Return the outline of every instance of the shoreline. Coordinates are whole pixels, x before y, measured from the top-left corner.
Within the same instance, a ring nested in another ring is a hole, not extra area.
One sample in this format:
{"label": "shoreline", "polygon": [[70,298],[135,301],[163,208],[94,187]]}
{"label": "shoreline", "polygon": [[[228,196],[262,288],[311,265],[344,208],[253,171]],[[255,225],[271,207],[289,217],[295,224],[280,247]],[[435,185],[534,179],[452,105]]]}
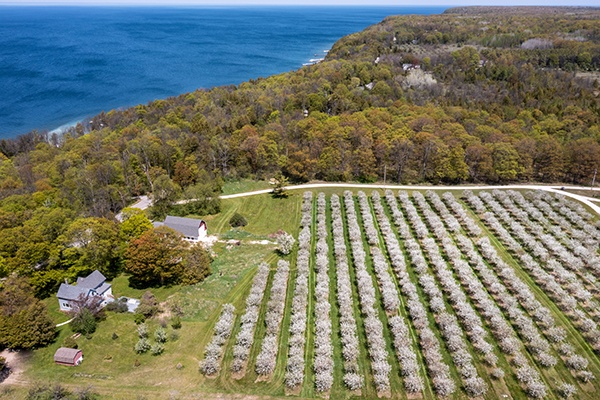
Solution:
{"label": "shoreline", "polygon": [[48,131],[48,135],[55,135],[53,134],[61,135],[66,132],[72,128],[74,128],[80,123],[84,122],[88,117],[84,117],[73,121],[65,123],[66,124],[61,125],[58,127]]}
{"label": "shoreline", "polygon": [[[330,48],[341,38],[380,22],[389,15],[406,14],[440,14],[448,7],[383,5],[379,6],[232,6],[220,11],[223,7],[197,7],[188,13],[170,5],[156,9],[152,7],[132,7],[130,12],[111,7],[97,7],[103,10],[93,26],[99,29],[119,22],[118,29],[104,29],[108,32],[85,46],[75,43],[75,56],[61,68],[46,68],[53,63],[36,64],[27,60],[36,55],[36,46],[27,51],[29,37],[37,38],[40,44],[46,43],[41,32],[56,28],[56,19],[68,13],[72,32],[82,32],[82,38],[87,38],[88,24],[81,24],[76,17],[88,11],[74,7],[34,7],[7,3],[0,15],[0,26],[5,20],[20,26],[33,18],[45,17],[37,31],[24,33],[18,29],[9,29],[7,33],[13,46],[18,46],[23,56],[14,60],[12,67],[16,78],[23,72],[23,78],[0,79],[0,87],[5,83],[7,100],[0,103],[5,113],[0,124],[0,138],[11,140],[35,131],[53,134],[64,132],[81,120],[94,117],[103,111],[119,110],[203,89],[207,90],[226,85],[238,85],[248,81],[294,71],[323,57],[322,49]],[[165,47],[160,40],[149,47],[129,36],[140,34],[136,29],[123,27],[142,25],[156,28],[147,32],[161,40],[175,37],[171,29],[165,30],[161,14],[170,8],[174,17],[185,12],[185,22],[200,33],[217,29],[219,36],[207,36],[207,40],[199,41],[197,35],[178,36],[174,46]],[[68,60],[72,57],[62,54],[62,44],[72,44],[72,37],[63,33],[49,49],[57,59]],[[231,41],[238,30],[258,39],[240,41],[246,50],[239,54]],[[115,55],[102,46],[109,42],[131,46],[135,53],[122,52]],[[63,119],[65,109],[75,111],[75,119],[72,114]],[[188,56],[177,56],[177,63],[167,62],[175,54]],[[255,29],[256,21],[265,22],[260,29]],[[208,44],[212,50],[205,53]]]}
{"label": "shoreline", "polygon": [[[82,123],[88,126],[84,128],[84,133],[88,133],[89,122],[90,123],[94,121],[92,119],[104,111],[98,111],[91,115],[89,115],[70,121],[50,130],[35,128],[28,132],[18,134],[14,136],[2,138],[7,140],[16,139],[21,136],[32,132],[36,130],[40,132],[47,132],[48,136],[56,135],[60,136],[74,128],[79,124]],[[303,63],[297,69],[309,66],[315,65],[325,60],[325,58],[331,49],[332,45],[328,48],[320,51],[320,53],[314,53],[313,57],[317,57],[322,54],[324,56],[320,58],[310,58],[308,62]],[[145,103],[138,103],[134,105],[122,106],[112,108],[108,111],[119,110],[124,110]],[[222,84],[205,89],[210,90],[222,86]],[[157,98],[146,102],[149,103],[159,100],[161,98]],[[296,70],[294,69],[281,73],[286,73],[294,71]],[[178,96],[186,94],[185,92],[174,96]],[[236,86],[249,80],[247,80],[235,85]]]}

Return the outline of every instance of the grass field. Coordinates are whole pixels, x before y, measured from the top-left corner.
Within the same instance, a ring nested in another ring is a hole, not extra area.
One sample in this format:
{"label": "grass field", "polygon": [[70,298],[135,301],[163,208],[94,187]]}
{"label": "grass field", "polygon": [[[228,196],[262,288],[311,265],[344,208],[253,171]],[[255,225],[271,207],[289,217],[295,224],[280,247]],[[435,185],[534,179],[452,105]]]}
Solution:
{"label": "grass field", "polygon": [[[292,393],[286,390],[284,380],[289,334],[290,312],[295,274],[295,252],[286,258],[291,264],[284,317],[279,337],[279,351],[275,373],[266,381],[261,381],[254,370],[254,364],[265,331],[264,314],[271,282],[267,286],[246,373],[240,380],[229,372],[233,357],[232,348],[256,267],[261,262],[265,261],[272,266],[271,279],[279,256],[273,243],[261,244],[265,239],[272,243],[272,234],[282,229],[298,237],[303,191],[290,191],[287,199],[275,199],[268,195],[223,200],[221,213],[211,216],[200,216],[207,222],[210,234],[218,235],[222,240],[214,245],[213,274],[199,285],[151,289],[167,310],[169,304],[177,303],[184,311],[182,328],[177,330],[167,327],[169,337],[163,355],[137,354],[132,350],[137,339],[136,326],[131,315],[109,313],[91,338],[80,337],[77,341],[84,354],[85,361],[77,368],[55,366],[52,361],[53,354],[72,333],[68,325],[59,328],[59,336],[53,345],[32,352],[22,379],[30,383],[60,383],[70,388],[91,386],[104,397],[117,399],[226,398],[235,394],[269,398],[273,397],[314,398],[329,397],[333,399],[372,398],[377,396],[371,374],[371,365],[366,346],[366,333],[358,301],[355,274],[351,264],[350,272],[359,339],[361,344],[359,364],[366,383],[360,392],[350,392],[344,387],[335,286],[336,275],[330,236],[328,240],[330,251],[330,295],[334,353],[334,383],[329,393],[320,394],[315,391],[312,364],[314,349],[314,270],[309,277],[310,287],[307,328],[305,380],[300,390]],[[503,259],[532,290],[537,300],[549,309],[557,321],[566,328],[568,341],[578,353],[590,360],[589,370],[600,380],[600,361],[580,332],[519,264],[518,260],[501,243],[472,210],[468,209],[469,215],[476,220]],[[202,359],[204,347],[212,339],[212,330],[224,303],[232,303],[236,308],[237,319],[232,336],[226,345],[220,373],[215,377],[205,377],[198,371],[198,362]],[[498,366],[506,371],[505,379],[493,380],[489,377],[490,370],[475,356],[475,366],[488,385],[486,399],[527,397],[516,378],[509,358],[502,355],[494,343],[494,350],[499,356]],[[585,384],[580,383],[559,357],[557,366],[547,369],[538,368],[548,388],[548,398],[559,398],[556,390],[557,382],[567,381],[577,387],[577,398],[593,400],[598,380]],[[380,306],[379,314],[382,321],[390,366],[391,397],[397,399],[436,398],[424,369],[425,389],[422,395],[416,397],[405,394],[387,323],[388,317]],[[122,275],[113,280],[113,292],[118,296],[140,297],[144,291],[130,288],[126,276]],[[228,193],[265,188],[266,182],[251,184],[239,182],[225,184]],[[248,226],[231,230],[227,222],[236,211],[248,219]],[[51,298],[46,301],[53,317],[58,324],[68,318],[58,311],[57,299]],[[448,350],[443,344],[442,353],[459,388],[459,373],[454,366]],[[16,386],[12,392],[0,392],[2,398],[23,398],[26,388]],[[376,282],[366,239],[364,245],[367,253],[368,271]],[[459,389],[450,397],[454,399],[467,398],[466,392]],[[401,295],[400,316],[408,318],[405,302]],[[332,193],[343,194],[343,188],[316,191],[326,192],[328,200]],[[159,325],[158,318],[148,322],[151,335]],[[418,338],[411,325],[411,334],[415,348],[419,349]],[[410,279],[416,283],[419,277],[409,268]],[[328,208],[327,223],[331,232],[331,216]],[[377,287],[377,302],[381,305],[381,293]],[[429,314],[430,326],[435,326],[435,318]],[[229,239],[239,240],[239,245],[228,243]],[[423,362],[422,353],[418,350],[418,359]],[[460,191],[454,191],[455,197],[459,197]],[[442,338],[435,328],[436,337]],[[425,296],[419,288],[420,298]]]}
{"label": "grass field", "polygon": [[268,181],[257,181],[245,179],[243,180],[238,180],[225,182],[222,189],[222,194],[225,195],[248,192],[253,191],[272,188]]}

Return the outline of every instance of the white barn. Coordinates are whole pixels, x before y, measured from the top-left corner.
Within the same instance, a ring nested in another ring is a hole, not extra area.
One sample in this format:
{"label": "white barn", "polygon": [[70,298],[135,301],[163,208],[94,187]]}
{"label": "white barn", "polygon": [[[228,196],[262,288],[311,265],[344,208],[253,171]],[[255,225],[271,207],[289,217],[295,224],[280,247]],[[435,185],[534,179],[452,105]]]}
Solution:
{"label": "white barn", "polygon": [[166,226],[182,234],[184,239],[191,242],[197,242],[206,237],[207,235],[207,226],[205,221],[197,219],[187,218],[172,216],[167,216],[164,222],[154,223],[154,227],[161,226]]}

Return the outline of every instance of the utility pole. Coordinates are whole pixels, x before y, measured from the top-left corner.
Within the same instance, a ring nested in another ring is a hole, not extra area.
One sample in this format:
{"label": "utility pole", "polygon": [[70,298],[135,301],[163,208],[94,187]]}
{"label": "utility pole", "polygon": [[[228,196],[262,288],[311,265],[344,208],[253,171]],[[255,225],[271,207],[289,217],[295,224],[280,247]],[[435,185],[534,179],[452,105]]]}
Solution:
{"label": "utility pole", "polygon": [[387,167],[386,163],[385,165],[384,163],[384,186],[386,183]]}
{"label": "utility pole", "polygon": [[598,167],[596,167],[594,173],[592,183],[591,190],[592,192],[595,185],[596,176],[597,176]]}

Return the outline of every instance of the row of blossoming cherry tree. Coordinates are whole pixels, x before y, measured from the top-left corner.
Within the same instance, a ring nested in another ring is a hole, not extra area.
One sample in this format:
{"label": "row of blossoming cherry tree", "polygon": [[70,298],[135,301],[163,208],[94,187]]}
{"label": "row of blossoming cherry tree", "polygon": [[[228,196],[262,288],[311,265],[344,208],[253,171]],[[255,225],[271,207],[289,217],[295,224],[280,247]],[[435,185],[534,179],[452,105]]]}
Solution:
{"label": "row of blossoming cherry tree", "polygon": [[[341,384],[359,396],[369,381],[379,397],[388,397],[398,390],[419,396],[428,393],[442,397],[463,393],[472,398],[486,395],[494,381],[513,380],[529,398],[543,398],[551,391],[566,398],[594,379],[599,364],[593,351],[600,351],[599,311],[600,289],[599,226],[594,217],[579,205],[542,192],[494,191],[465,192],[459,200],[451,193],[392,192],[365,194],[346,191],[344,196],[304,193],[297,255],[291,264],[281,259],[273,273],[265,262],[258,268],[234,337],[235,310],[231,304],[224,305],[201,363],[201,371],[207,375],[218,375],[230,336],[232,340],[232,360],[229,368],[235,380],[247,375],[249,365],[265,380],[271,379],[278,364],[285,368],[284,382],[289,394],[311,384],[317,392],[328,394],[335,382],[335,368],[343,370]],[[336,365],[334,346],[340,346],[341,365]],[[249,359],[253,345],[261,343],[254,361]],[[288,325],[282,323],[287,311],[290,315]],[[392,371],[398,371],[399,378],[392,379]],[[256,329],[259,321],[264,324],[264,329]],[[391,384],[402,380],[401,388]],[[280,345],[285,335],[287,346]]]}

